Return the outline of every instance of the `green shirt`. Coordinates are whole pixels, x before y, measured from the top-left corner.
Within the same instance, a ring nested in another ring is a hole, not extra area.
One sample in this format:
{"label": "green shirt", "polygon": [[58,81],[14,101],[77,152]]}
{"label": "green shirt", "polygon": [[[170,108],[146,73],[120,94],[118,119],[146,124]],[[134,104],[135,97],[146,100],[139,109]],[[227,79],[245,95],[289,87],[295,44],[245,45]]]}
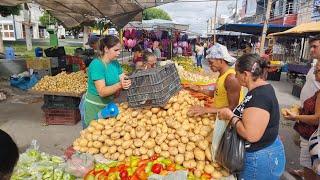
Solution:
{"label": "green shirt", "polygon": [[95,86],[94,81],[99,80],[104,80],[106,84],[106,86],[110,86],[120,82],[120,79],[119,74],[120,76],[123,72],[121,66],[117,60],[113,60],[107,64],[103,62],[100,58],[95,58],[90,64],[88,69],[88,92],[95,95],[99,96],[99,95]]}

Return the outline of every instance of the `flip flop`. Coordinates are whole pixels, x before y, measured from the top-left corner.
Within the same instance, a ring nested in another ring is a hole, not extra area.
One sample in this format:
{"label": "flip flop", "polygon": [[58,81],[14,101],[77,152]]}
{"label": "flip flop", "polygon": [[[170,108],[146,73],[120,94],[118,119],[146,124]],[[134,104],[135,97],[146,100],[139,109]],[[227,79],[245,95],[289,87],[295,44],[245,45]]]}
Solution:
{"label": "flip flop", "polygon": [[298,169],[300,170],[289,170],[288,172],[292,175],[299,179],[304,179],[304,170],[302,169]]}

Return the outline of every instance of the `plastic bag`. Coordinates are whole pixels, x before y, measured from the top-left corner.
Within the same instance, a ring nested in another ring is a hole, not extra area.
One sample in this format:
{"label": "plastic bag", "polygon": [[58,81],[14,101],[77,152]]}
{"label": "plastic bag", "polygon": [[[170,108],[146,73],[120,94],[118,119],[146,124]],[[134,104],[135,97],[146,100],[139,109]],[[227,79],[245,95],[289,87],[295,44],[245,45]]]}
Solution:
{"label": "plastic bag", "polygon": [[229,170],[229,172],[233,173],[237,173],[241,171],[243,167],[244,162],[245,144],[244,140],[237,134],[236,128],[232,127],[230,122],[229,123],[221,139],[220,143],[216,152],[215,160],[219,163],[225,168]]}
{"label": "plastic bag", "polygon": [[67,172],[77,177],[84,177],[88,171],[89,172],[92,169],[94,168],[94,158],[92,155],[88,154],[77,154],[79,153],[72,155],[71,159],[68,160],[67,163],[65,170]]}
{"label": "plastic bag", "polygon": [[148,177],[148,180],[180,180],[187,179],[188,173],[188,171],[182,170],[178,170],[180,171],[170,172],[168,175],[164,176],[159,175],[155,174]]}
{"label": "plastic bag", "polygon": [[221,120],[218,118],[218,114],[217,113],[216,118],[214,126],[215,128],[214,133],[212,137],[212,147],[211,145],[212,158],[214,161],[216,153],[216,152],[220,143],[220,141],[227,126],[227,122],[225,120]]}

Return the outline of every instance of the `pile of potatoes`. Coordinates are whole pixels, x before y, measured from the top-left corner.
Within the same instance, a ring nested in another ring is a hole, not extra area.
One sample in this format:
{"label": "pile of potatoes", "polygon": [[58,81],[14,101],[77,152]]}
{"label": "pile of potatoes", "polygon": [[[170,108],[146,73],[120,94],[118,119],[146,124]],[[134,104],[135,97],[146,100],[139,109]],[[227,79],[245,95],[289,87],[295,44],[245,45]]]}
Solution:
{"label": "pile of potatoes", "polygon": [[81,136],[73,142],[73,146],[75,150],[85,153],[96,154],[103,154],[106,159],[122,161],[131,156],[139,156],[143,159],[146,159],[157,153],[166,158],[169,158],[177,164],[179,164],[189,169],[195,169],[194,174],[199,177],[205,172],[216,178],[229,175],[227,171],[223,170],[220,166],[212,161],[211,148],[212,133],[214,128],[214,117],[206,115],[201,117],[189,117],[187,114],[191,106],[196,105],[203,106],[204,103],[194,98],[186,91],[180,91],[178,95],[172,97],[164,108],[135,109],[129,108],[127,104],[119,104],[120,114],[115,118],[111,118],[106,120],[100,119],[97,121],[92,121],[87,129],[81,131]]}
{"label": "pile of potatoes", "polygon": [[75,72],[68,74],[66,72],[62,72],[55,76],[44,76],[32,89],[36,91],[46,91],[53,92],[68,93],[72,93],[79,94],[85,92],[87,88],[87,76],[85,72],[83,71],[77,71],[79,72]]}

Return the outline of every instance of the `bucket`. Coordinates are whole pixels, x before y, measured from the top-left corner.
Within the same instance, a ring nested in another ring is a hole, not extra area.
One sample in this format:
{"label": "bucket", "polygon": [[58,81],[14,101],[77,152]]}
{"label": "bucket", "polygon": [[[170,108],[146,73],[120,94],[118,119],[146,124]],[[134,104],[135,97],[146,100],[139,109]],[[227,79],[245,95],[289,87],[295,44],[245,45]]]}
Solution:
{"label": "bucket", "polygon": [[13,48],[11,47],[6,47],[5,50],[5,59],[8,60],[14,60],[15,58],[15,53]]}
{"label": "bucket", "polygon": [[43,57],[43,49],[39,47],[38,47],[36,48],[35,49],[35,56],[38,57]]}

